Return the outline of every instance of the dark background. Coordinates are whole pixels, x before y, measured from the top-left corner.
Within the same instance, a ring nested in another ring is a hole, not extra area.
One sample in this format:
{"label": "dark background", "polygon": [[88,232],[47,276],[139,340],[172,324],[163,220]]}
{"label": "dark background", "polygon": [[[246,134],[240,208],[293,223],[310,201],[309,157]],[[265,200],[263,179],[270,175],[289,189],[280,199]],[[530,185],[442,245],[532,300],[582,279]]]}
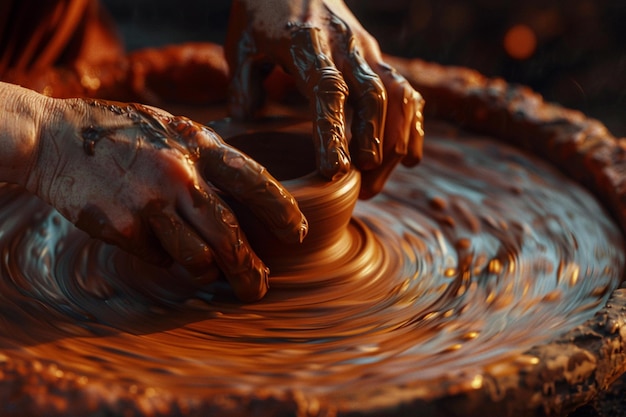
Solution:
{"label": "dark background", "polygon": [[[470,67],[490,76],[502,77],[510,82],[527,85],[539,92],[549,101],[580,110],[603,121],[616,136],[626,136],[626,0],[527,0],[523,1],[483,0],[347,0],[348,4],[367,29],[379,40],[383,51],[395,55],[420,58],[445,64]],[[145,46],[156,46],[193,40],[204,40],[223,43],[227,27],[230,0],[102,0],[115,18],[129,50]],[[527,59],[516,59],[508,55],[503,43],[508,30],[519,23],[530,29],[536,40],[535,51]]]}

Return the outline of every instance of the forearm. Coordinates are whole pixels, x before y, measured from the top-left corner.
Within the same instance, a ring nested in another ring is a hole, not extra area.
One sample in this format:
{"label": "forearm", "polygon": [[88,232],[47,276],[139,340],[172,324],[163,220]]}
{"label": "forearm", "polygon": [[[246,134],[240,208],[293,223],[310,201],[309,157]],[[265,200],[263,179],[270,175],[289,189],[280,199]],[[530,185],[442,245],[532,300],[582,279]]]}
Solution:
{"label": "forearm", "polygon": [[51,107],[51,99],[35,92],[15,85],[0,82],[0,181],[25,185],[30,171],[34,163],[43,119],[48,117],[47,112]]}

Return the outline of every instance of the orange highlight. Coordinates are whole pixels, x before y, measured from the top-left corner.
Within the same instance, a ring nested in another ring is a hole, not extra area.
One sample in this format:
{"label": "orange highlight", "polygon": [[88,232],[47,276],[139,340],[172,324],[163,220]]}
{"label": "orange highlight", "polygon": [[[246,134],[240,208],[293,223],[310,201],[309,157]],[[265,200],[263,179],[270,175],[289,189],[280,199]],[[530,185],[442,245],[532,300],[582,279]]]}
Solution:
{"label": "orange highlight", "polygon": [[529,58],[534,54],[537,44],[537,39],[535,34],[531,28],[523,24],[517,24],[508,29],[504,37],[504,47],[508,55],[515,59],[522,60]]}

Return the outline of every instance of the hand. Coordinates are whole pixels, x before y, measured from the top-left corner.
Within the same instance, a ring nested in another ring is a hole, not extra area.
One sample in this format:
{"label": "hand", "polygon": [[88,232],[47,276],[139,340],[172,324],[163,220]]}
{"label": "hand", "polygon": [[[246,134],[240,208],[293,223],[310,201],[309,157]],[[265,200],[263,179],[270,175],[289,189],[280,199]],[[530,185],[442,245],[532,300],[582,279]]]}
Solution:
{"label": "hand", "polygon": [[[263,103],[263,90],[261,84],[273,64],[277,64],[294,77],[301,92],[310,99],[313,116],[313,138],[316,146],[320,173],[330,179],[346,171],[350,164],[350,147],[353,162],[362,172],[361,198],[368,198],[379,192],[393,169],[400,161],[407,166],[414,166],[421,160],[423,139],[422,117],[423,99],[405,79],[383,61],[377,42],[361,25],[341,0],[276,0],[272,1],[234,0],[232,6],[230,27],[226,45],[226,54],[232,73],[231,112],[235,117],[245,118],[254,116]],[[346,115],[344,105],[347,98],[353,108],[351,129],[352,139],[349,145],[345,133]]]}
{"label": "hand", "polygon": [[101,101],[54,100],[49,119],[43,120],[36,160],[26,183],[26,188],[52,205],[71,221],[94,237],[107,241],[150,261],[164,264],[174,260],[195,274],[201,274],[216,265],[222,270],[240,299],[250,301],[261,298],[267,292],[269,271],[249,246],[232,212],[219,196],[218,187],[250,207],[255,214],[267,223],[275,234],[287,241],[300,241],[307,232],[307,224],[294,199],[266,170],[248,157],[225,144],[216,133],[185,118],[174,116],[158,109],[136,104],[120,104]]}

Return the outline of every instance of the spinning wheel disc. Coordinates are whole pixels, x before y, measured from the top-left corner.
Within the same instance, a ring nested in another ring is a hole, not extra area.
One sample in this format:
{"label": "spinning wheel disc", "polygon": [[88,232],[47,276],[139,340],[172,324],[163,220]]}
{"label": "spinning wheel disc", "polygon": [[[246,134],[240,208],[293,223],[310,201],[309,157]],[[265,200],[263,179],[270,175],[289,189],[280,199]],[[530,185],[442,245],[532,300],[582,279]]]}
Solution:
{"label": "spinning wheel disc", "polygon": [[[484,137],[472,136],[444,123],[428,126],[426,159],[419,169],[398,169],[379,198],[357,204],[352,218],[342,229],[337,247],[292,268],[277,266],[268,295],[260,302],[241,306],[219,285],[204,289],[176,278],[178,273],[149,266],[108,245],[89,239],[40,201],[9,185],[0,191],[3,255],[0,310],[3,325],[0,331],[0,408],[5,416],[46,410],[49,415],[201,415],[397,415],[416,409],[435,415],[440,412],[485,407],[531,412],[542,403],[527,402],[537,391],[531,380],[540,369],[557,371],[565,364],[570,381],[587,378],[589,358],[577,350],[556,352],[552,363],[545,359],[561,336],[595,316],[621,281],[625,250],[617,228],[589,193],[538,159]],[[323,206],[306,215],[327,216],[329,209]]]}

